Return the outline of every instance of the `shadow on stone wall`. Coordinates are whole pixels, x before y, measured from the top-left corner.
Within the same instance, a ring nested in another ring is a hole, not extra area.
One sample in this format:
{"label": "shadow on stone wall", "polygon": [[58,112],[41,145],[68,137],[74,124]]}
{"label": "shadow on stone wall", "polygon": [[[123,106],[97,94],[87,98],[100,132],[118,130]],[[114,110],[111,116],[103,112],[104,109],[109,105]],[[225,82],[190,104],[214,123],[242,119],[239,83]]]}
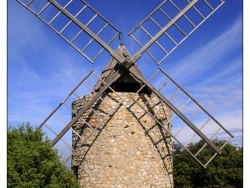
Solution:
{"label": "shadow on stone wall", "polygon": [[[164,165],[165,169],[169,175],[173,175],[172,162],[172,140],[170,135],[164,130],[160,124],[155,121],[155,124],[151,125],[151,128],[144,124],[147,122],[141,121],[141,119],[149,113],[162,124],[165,125],[166,123],[168,130],[172,131],[171,130],[171,125],[169,122],[170,117],[171,116],[164,112],[164,116],[158,117],[157,116],[153,109],[157,106],[159,105],[163,105],[164,104],[160,101],[152,105],[149,104],[144,94],[140,94],[140,98],[143,102],[144,106],[145,106],[148,113],[144,111],[144,113],[139,117],[131,110],[132,106],[137,104],[135,101],[128,109],[135,118],[145,132],[145,135],[148,136],[155,148],[156,148],[159,155]],[[157,131],[160,133],[160,137],[155,138],[155,131]]]}
{"label": "shadow on stone wall", "polygon": [[[113,97],[108,94],[110,93],[104,93],[101,99],[97,100],[94,105],[93,109],[89,112],[87,112],[87,117],[82,117],[71,127],[79,134],[77,136],[73,131],[72,135],[73,139],[72,146],[75,151],[79,149],[84,150],[84,152],[80,154],[81,158],[80,159],[78,154],[78,161],[74,160],[74,154],[73,152],[72,159],[72,169],[75,173],[76,177],[78,174],[78,169],[80,165],[82,165],[83,162],[91,148],[102,132],[106,126],[121,106],[121,104]],[[109,117],[109,118],[102,122],[97,122],[95,123],[100,123],[99,126],[94,125],[91,122],[94,118],[96,111],[99,111],[100,114],[108,115],[108,113],[99,108],[103,101],[102,99],[106,98],[106,97],[113,98],[111,99],[119,104],[115,110]],[[75,113],[71,115],[73,119],[81,109],[82,106],[88,102],[88,100],[84,101],[84,97],[83,99],[84,103],[77,107],[74,107],[74,104],[72,104],[72,109],[74,109]],[[79,135],[84,136],[87,132],[91,132],[89,136],[84,138],[82,136],[82,138],[78,136]],[[86,123],[81,123],[83,118],[84,119]]]}

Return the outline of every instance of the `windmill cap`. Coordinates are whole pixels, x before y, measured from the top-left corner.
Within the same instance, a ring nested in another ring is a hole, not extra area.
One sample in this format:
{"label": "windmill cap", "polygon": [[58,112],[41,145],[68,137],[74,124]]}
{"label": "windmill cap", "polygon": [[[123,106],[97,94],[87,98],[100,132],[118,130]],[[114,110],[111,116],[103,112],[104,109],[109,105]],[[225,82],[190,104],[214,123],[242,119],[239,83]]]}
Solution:
{"label": "windmill cap", "polygon": [[[117,80],[111,85],[112,89],[118,92],[137,92],[143,84],[141,81],[132,75],[131,75],[129,71],[125,71],[125,73]],[[102,72],[101,79],[105,82],[107,78],[112,72],[114,70],[125,68],[126,67],[124,67],[118,63],[118,61],[112,57],[108,64],[107,64],[105,68]],[[130,58],[131,56],[128,51],[124,45],[120,45],[117,50],[118,53],[126,58]],[[94,88],[94,91],[99,91],[103,86],[104,85],[102,81],[100,79],[96,84]],[[135,69],[136,72],[143,78],[144,78],[141,72],[137,66],[138,65],[134,65]],[[139,92],[144,93],[151,93],[149,89],[145,87]]]}

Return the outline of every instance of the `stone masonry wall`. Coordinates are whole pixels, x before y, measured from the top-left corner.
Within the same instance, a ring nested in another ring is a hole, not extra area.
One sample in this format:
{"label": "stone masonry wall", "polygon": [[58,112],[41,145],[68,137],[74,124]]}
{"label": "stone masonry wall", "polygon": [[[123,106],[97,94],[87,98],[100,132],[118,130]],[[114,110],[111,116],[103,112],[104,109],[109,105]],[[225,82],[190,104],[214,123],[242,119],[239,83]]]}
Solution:
{"label": "stone masonry wall", "polygon": [[[81,187],[94,188],[167,188],[173,187],[172,162],[172,153],[171,138],[162,129],[153,118],[144,111],[131,97],[140,102],[146,110],[152,113],[162,123],[166,123],[170,116],[170,110],[165,106],[153,95],[129,93],[108,93],[103,96],[103,100],[98,101],[79,119],[72,128],[77,132],[73,134],[73,148],[77,149],[72,158],[72,164],[77,176]],[[72,107],[76,113],[94,96],[88,95],[73,102]],[[166,126],[171,132],[171,124]],[[81,140],[87,139],[84,143]],[[84,119],[87,123],[83,123]]]}

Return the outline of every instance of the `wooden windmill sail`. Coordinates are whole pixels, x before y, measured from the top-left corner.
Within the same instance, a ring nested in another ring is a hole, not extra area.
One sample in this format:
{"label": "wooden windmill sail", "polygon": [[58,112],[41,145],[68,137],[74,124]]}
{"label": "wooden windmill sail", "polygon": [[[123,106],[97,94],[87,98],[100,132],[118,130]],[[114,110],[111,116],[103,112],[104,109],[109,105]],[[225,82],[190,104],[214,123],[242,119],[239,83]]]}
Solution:
{"label": "wooden windmill sail", "polygon": [[[47,129],[48,134],[52,140],[52,144],[55,145],[62,142],[68,146],[72,151],[65,161],[70,160],[72,155],[80,151],[82,145],[88,143],[99,130],[99,125],[92,125],[82,117],[90,111],[100,117],[100,125],[109,121],[123,104],[124,100],[120,94],[125,87],[130,88],[133,93],[137,94],[141,92],[154,95],[159,102],[171,110],[171,117],[166,121],[160,121],[154,111],[156,105],[152,105],[153,110],[149,110],[145,107],[145,103],[133,96],[129,98],[148,116],[160,127],[164,134],[170,136],[173,141],[178,142],[201,166],[206,167],[216,155],[221,154],[223,148],[230,140],[234,136],[222,125],[191,96],[164,70],[160,68],[154,73],[150,79],[146,79],[136,65],[137,62],[143,54],[147,54],[151,59],[147,61],[153,61],[158,65],[165,61],[167,57],[207,19],[225,2],[221,0],[165,0],[147,17],[132,31],[128,34],[141,47],[135,54],[130,55],[123,45],[118,45],[118,49],[111,47],[115,40],[122,33],[93,8],[83,0],[16,0],[39,18],[89,61],[93,64],[103,51],[110,53],[111,59],[102,75],[98,75],[94,69],[85,76],[82,80],[41,124],[39,128]],[[109,92],[113,93],[117,98],[116,107],[107,112],[105,116],[96,110],[96,101],[103,102]],[[78,110],[71,108],[72,97],[82,98],[76,94],[79,89],[88,91],[91,96]],[[79,122],[89,127],[88,135],[83,136],[77,131],[71,128]],[[67,133],[72,131],[81,145],[74,147],[68,143]],[[63,108],[74,114],[72,119],[69,121],[63,121],[63,115],[58,115]],[[196,151],[190,151],[186,145],[196,141],[202,141],[203,145]],[[215,138],[220,138],[221,134],[226,135],[226,140],[224,144],[219,146],[211,142]],[[209,147],[214,153],[209,159],[201,157],[203,149]],[[169,129],[169,125],[178,127],[174,133]],[[79,43],[83,37],[89,38],[85,44]],[[182,136],[188,133],[189,140],[182,141]],[[72,27],[76,28],[73,36],[68,34]],[[91,17],[86,20],[84,16],[91,11]],[[93,23],[98,29],[94,31],[90,27]],[[161,81],[161,85],[155,84],[155,80]],[[95,51],[88,53],[91,48]],[[91,87],[88,83],[94,83]]]}

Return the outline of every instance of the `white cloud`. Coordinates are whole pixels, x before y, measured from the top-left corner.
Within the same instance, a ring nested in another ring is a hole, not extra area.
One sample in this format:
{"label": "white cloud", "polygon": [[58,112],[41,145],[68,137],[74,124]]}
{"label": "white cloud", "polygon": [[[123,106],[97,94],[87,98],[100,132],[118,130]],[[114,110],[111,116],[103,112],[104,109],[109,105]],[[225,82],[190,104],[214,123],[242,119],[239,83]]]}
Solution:
{"label": "white cloud", "polygon": [[203,82],[201,83],[204,85],[217,82],[221,79],[225,80],[226,81],[231,83],[229,84],[236,84],[234,83],[240,84],[238,83],[242,82],[242,57],[238,57],[238,59],[234,59],[228,62],[227,63],[228,67],[227,65],[224,70],[221,71],[221,72],[214,76],[209,78]]}

